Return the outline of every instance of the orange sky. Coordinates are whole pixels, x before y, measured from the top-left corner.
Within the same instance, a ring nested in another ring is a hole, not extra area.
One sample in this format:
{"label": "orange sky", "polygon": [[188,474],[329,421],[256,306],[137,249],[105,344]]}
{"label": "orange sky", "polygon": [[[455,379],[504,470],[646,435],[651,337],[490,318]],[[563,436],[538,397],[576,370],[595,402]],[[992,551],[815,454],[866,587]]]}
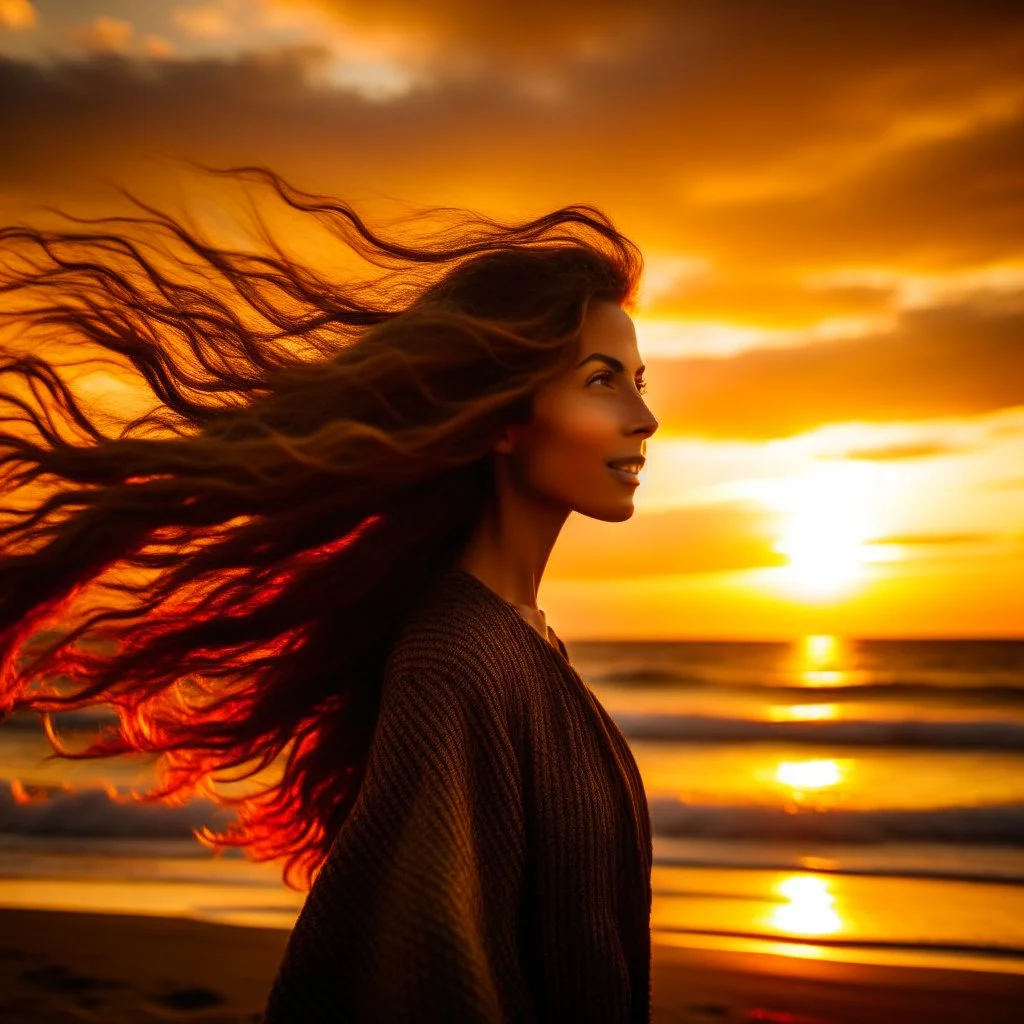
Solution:
{"label": "orange sky", "polygon": [[0,217],[29,220],[36,204],[56,202],[89,216],[114,209],[113,180],[165,206],[182,205],[214,230],[225,230],[217,196],[197,193],[165,157],[188,156],[213,164],[266,163],[305,189],[339,193],[372,217],[387,200],[476,207],[504,217],[529,216],[572,202],[595,202],[644,250],[648,270],[636,327],[658,421],[631,521],[611,524],[571,516],[549,564],[539,601],[563,637],[789,638],[811,632],[856,636],[1024,636],[1024,75],[1024,19],[1012,4],[820,3],[602,2],[482,4],[474,0],[210,0],[206,1],[0,0]]}

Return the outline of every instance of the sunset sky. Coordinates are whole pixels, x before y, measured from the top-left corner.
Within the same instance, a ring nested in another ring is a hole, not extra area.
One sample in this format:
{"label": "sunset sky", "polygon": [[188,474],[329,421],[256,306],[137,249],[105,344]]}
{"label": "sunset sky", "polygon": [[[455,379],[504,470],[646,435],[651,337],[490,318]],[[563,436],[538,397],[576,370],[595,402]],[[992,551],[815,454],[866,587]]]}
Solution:
{"label": "sunset sky", "polygon": [[472,207],[504,218],[533,216],[572,202],[596,203],[644,250],[647,277],[636,321],[651,407],[660,422],[629,522],[607,524],[572,515],[548,565],[539,602],[563,638],[732,638],[1024,636],[1024,19],[1017,4],[690,2],[686,0],[489,4],[473,0],[0,0],[0,218],[30,220],[35,206],[54,202],[89,216],[112,210],[110,181],[219,225],[216,199],[183,193],[185,177],[166,157],[186,156],[214,165],[265,163],[307,191],[334,192],[372,216],[387,200]]}

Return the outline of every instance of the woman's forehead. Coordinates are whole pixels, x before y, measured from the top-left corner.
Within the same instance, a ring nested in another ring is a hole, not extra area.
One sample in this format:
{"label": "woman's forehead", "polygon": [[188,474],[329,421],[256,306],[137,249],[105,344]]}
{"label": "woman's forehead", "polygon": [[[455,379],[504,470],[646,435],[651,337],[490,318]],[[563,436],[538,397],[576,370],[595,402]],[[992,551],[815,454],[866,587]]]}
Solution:
{"label": "woman's forehead", "polygon": [[615,358],[629,368],[638,368],[640,363],[635,327],[632,318],[617,304],[609,302],[594,303],[588,308],[577,343],[577,360],[583,360],[595,353],[602,353]]}

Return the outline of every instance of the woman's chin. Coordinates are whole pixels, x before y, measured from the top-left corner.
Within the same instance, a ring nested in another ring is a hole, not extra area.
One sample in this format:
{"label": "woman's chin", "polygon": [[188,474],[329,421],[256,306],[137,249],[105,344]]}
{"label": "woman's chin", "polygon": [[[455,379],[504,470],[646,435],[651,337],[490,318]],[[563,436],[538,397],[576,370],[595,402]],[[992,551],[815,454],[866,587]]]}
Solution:
{"label": "woman's chin", "polygon": [[611,522],[619,522],[627,520],[633,516],[635,509],[632,499],[628,497],[626,500],[610,505],[600,507],[584,506],[577,507],[576,511],[580,514],[600,521]]}

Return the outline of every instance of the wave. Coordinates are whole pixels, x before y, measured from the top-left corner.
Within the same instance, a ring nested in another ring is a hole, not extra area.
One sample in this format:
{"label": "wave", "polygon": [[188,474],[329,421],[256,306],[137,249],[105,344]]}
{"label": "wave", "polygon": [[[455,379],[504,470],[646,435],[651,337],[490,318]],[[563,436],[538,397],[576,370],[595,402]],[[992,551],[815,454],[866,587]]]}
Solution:
{"label": "wave", "polygon": [[[1001,719],[960,720],[884,719],[862,719],[811,721],[776,721],[729,716],[632,712],[618,709],[613,716],[619,728],[629,739],[663,742],[743,743],[768,742],[854,746],[1024,751],[1024,722]],[[101,723],[116,722],[116,718],[98,709],[85,709],[74,712],[58,712],[54,717],[58,732],[75,729],[92,730]],[[2,729],[41,730],[41,723],[36,715],[21,715],[9,720]]]}
{"label": "wave", "polygon": [[[798,809],[756,805],[689,804],[675,797],[655,797],[648,802],[653,832],[658,836],[749,841],[766,840],[808,840],[861,843],[926,841],[933,843],[1024,845],[1024,803],[922,809],[832,810]],[[37,792],[34,802],[22,803],[15,800],[10,785],[0,786],[0,834],[35,837],[185,839],[204,825],[221,832],[235,816],[233,810],[200,798],[180,806],[142,803],[129,798],[129,790],[114,790],[120,801],[104,789],[66,790],[56,786]]]}
{"label": "wave", "polygon": [[179,806],[140,802],[130,798],[129,789],[116,790],[126,803],[113,799],[105,789],[67,790],[61,787],[33,787],[33,802],[22,803],[15,799],[9,782],[5,780],[0,792],[0,833],[23,836],[170,839],[191,837],[193,830],[205,826],[221,832],[235,816],[231,810],[201,798]]}
{"label": "wave", "polygon": [[1017,960],[1024,959],[1024,947],[998,944],[980,944],[934,941],[908,941],[849,937],[794,935],[772,930],[754,931],[688,927],[667,925],[657,927],[656,932],[739,939],[760,940],[803,946],[809,944],[816,946],[837,949],[899,951],[926,953],[960,954]]}
{"label": "wave", "polygon": [[[759,856],[754,848],[746,858],[726,861],[674,852],[655,852],[654,864],[660,867],[711,869],[718,871],[725,869],[782,872],[813,872],[817,874],[844,876],[966,882],[987,885],[1024,885],[1024,871],[1004,867],[972,866],[956,867],[886,863],[864,866],[816,861],[810,866],[806,857],[796,854],[789,856]],[[661,886],[654,890],[661,895],[683,895],[679,890]]]}
{"label": "wave", "polygon": [[794,811],[783,807],[760,806],[687,804],[674,797],[658,797],[649,801],[652,830],[655,834],[672,838],[695,838],[740,841],[818,841],[850,843],[915,842],[1004,845],[1024,845],[1024,804],[1018,803],[921,809],[833,810],[802,809]]}
{"label": "wave", "polygon": [[904,719],[884,720],[770,721],[743,718],[678,714],[651,714],[617,711],[613,717],[621,731],[628,739],[667,742],[703,742],[722,743],[777,742],[855,746],[902,747],[944,749],[1024,750],[1024,722],[989,719],[968,721]]}
{"label": "wave", "polygon": [[784,682],[732,675],[719,677],[681,668],[636,666],[624,669],[581,671],[588,684],[631,688],[671,689],[681,691],[705,690],[741,694],[750,694],[781,700],[812,695],[833,701],[850,700],[880,700],[923,699],[951,701],[965,700],[1015,704],[1024,703],[1024,681],[1016,675],[1008,677],[1005,683],[992,682],[991,673],[985,673],[985,681],[979,681],[979,675],[962,677],[956,680],[943,680],[915,678],[880,678],[816,687],[798,681]]}

